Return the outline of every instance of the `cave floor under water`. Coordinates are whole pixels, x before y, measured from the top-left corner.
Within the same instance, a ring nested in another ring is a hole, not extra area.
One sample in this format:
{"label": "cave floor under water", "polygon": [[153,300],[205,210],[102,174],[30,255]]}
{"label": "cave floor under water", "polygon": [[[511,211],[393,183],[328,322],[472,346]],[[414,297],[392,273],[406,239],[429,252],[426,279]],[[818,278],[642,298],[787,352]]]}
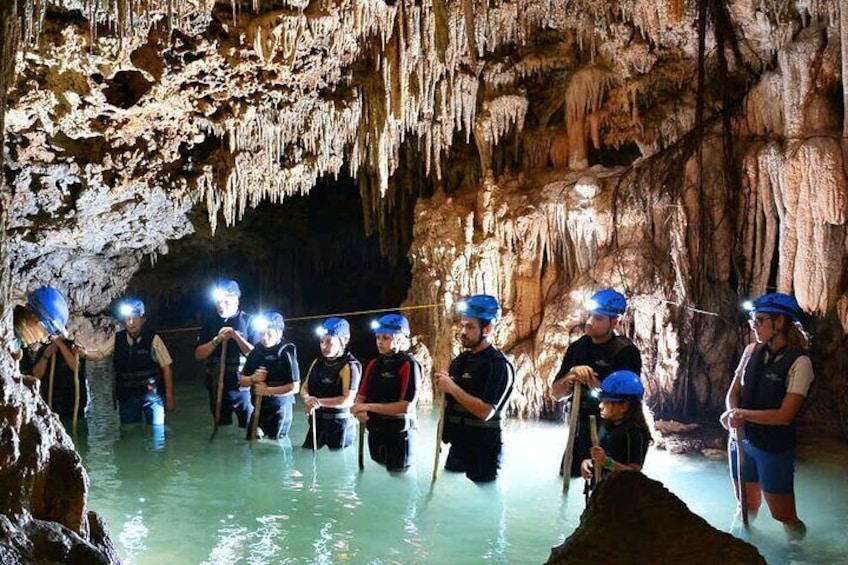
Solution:
{"label": "cave floor under water", "polygon": [[[291,435],[293,447],[263,439],[251,448],[240,429],[223,427],[210,442],[211,423],[203,387],[196,379],[184,379],[176,387],[177,411],[168,416],[164,440],[152,436],[150,429],[139,425],[120,427],[111,403],[110,371],[92,364],[92,414],[89,428],[75,438],[91,480],[89,507],[105,517],[122,558],[128,564],[246,564],[309,563],[417,564],[540,563],[577,527],[584,504],[581,481],[573,480],[568,496],[563,496],[557,470],[565,438],[565,427],[551,423],[509,422],[505,434],[505,464],[498,482],[479,487],[461,475],[440,472],[435,488],[430,491],[437,412],[422,406],[416,440],[416,465],[405,475],[393,476],[366,457],[364,472],[358,472],[356,446],[337,452],[300,449],[308,425],[298,403]],[[805,540],[791,543],[764,508],[748,533],[734,518],[735,505],[724,461],[650,450],[644,473],[660,481],[715,527],[753,542],[769,563],[848,563],[848,483],[845,479],[848,445],[825,441],[801,448],[795,479],[800,513],[810,530]]]}

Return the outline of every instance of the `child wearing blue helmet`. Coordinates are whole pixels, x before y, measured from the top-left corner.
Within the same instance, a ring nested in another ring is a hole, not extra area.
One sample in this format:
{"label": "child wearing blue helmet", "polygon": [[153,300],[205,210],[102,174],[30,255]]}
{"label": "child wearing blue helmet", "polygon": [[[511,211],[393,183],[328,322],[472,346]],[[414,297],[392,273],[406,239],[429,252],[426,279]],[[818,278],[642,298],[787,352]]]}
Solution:
{"label": "child wearing blue helmet", "polygon": [[415,409],[421,378],[421,367],[412,355],[408,353],[410,329],[407,319],[399,314],[387,314],[372,323],[379,356],[368,363],[354,404],[351,411],[358,420],[367,426],[369,451],[373,461],[385,466],[391,472],[404,472],[411,466],[413,457],[413,430],[415,426]]}
{"label": "child wearing blue helmet", "polygon": [[[807,351],[808,341],[800,321],[802,311],[794,297],[783,293],[770,293],[757,298],[748,308],[751,313],[750,325],[757,342],[746,346],[726,397],[726,410],[719,420],[726,429],[744,427],[745,437],[742,447],[745,456],[743,471],[748,509],[751,515],[757,511],[764,496],[772,516],[783,524],[788,533],[802,536],[807,529],[797,515],[794,491],[794,467],[796,438],[795,419],[806,397],[814,377],[811,361]],[[728,451],[735,492],[739,492],[737,469],[737,442],[731,437]]]}
{"label": "child wearing blue helmet", "polygon": [[[332,317],[323,322],[316,330],[320,343],[321,356],[312,361],[301,391],[307,415],[314,414],[316,449],[326,444],[330,449],[341,449],[350,446],[354,439],[354,423],[350,408],[354,402],[361,375],[361,364],[347,349],[350,336],[350,325],[344,318]],[[311,417],[310,426],[302,447],[312,449],[313,430]]]}
{"label": "child wearing blue helmet", "polygon": [[[254,411],[259,409],[256,433],[270,439],[283,439],[287,437],[293,418],[293,405],[300,386],[300,378],[295,344],[285,340],[283,336],[285,325],[284,317],[278,312],[268,312],[253,318],[252,324],[261,341],[248,354],[239,383],[241,387],[252,387]],[[251,437],[252,429],[248,429],[248,439],[257,439]],[[263,401],[258,409],[260,396]]]}
{"label": "child wearing blue helmet", "polygon": [[601,467],[603,475],[616,471],[641,471],[646,455],[648,446],[653,442],[644,415],[642,403],[644,388],[638,375],[631,371],[623,370],[613,372],[603,380],[599,396],[600,404],[600,415],[604,422],[599,432],[599,446],[590,447],[590,457],[581,461],[581,473],[585,480],[592,480],[594,468]]}

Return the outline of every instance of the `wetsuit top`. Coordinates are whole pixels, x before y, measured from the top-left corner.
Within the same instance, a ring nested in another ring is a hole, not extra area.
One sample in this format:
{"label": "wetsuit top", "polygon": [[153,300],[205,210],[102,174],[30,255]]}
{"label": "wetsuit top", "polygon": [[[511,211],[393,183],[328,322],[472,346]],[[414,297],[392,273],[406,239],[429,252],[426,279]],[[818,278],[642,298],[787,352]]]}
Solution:
{"label": "wetsuit top", "polygon": [[[802,349],[784,347],[769,357],[767,344],[757,344],[746,366],[742,386],[741,407],[756,410],[779,409],[787,392],[787,378],[791,368],[798,358],[807,355]],[[779,453],[793,449],[796,444],[796,427],[794,421],[787,425],[764,425],[746,421],[744,425],[747,439],[756,446],[768,452]]]}
{"label": "wetsuit top", "polygon": [[514,378],[514,370],[502,352],[491,345],[478,353],[467,351],[462,353],[451,362],[449,372],[455,383],[464,391],[490,404],[495,409],[495,413],[488,421],[482,421],[464,408],[450,394],[446,395],[446,414],[448,423],[478,427],[501,428],[501,412],[506,405],[513,388]]}
{"label": "wetsuit top", "polygon": [[[394,354],[382,355],[370,361],[366,368],[358,393],[364,397],[366,403],[391,403],[403,400],[411,403],[415,401],[421,378],[421,367],[412,355],[405,352]],[[392,418],[392,416],[386,416],[369,412],[369,417],[382,418]]]}
{"label": "wetsuit top", "polygon": [[[641,371],[641,359],[640,352],[630,340],[623,336],[616,336],[602,344],[595,344],[588,335],[584,335],[570,345],[566,352],[560,368],[554,380],[563,379],[574,366],[588,365],[597,373],[599,381],[603,381],[610,373],[619,370],[629,370],[639,375]],[[599,401],[592,395],[588,387],[582,387],[580,410],[581,414],[599,414]]]}
{"label": "wetsuit top", "polygon": [[[260,366],[264,366],[268,372],[266,382],[267,387],[276,387],[288,385],[300,381],[295,344],[286,341],[267,347],[261,343],[257,344],[248,356],[243,369],[243,375],[251,376]],[[296,401],[294,393],[284,395],[274,395],[264,397],[263,401],[281,405],[286,404],[292,404]]]}
{"label": "wetsuit top", "polygon": [[113,357],[113,365],[115,372],[117,398],[121,400],[144,395],[148,390],[148,384],[155,385],[159,394],[164,394],[165,390],[162,380],[160,366],[154,359],[152,353],[152,344],[155,334],[142,329],[138,336],[134,340],[125,329],[115,334],[115,349]]}
{"label": "wetsuit top", "polygon": [[[618,425],[605,421],[599,433],[599,444],[609,456],[618,463],[626,465],[636,464],[643,467],[648,448],[649,441],[640,428],[632,423],[623,423]],[[604,474],[610,472],[605,469]]]}
{"label": "wetsuit top", "polygon": [[[53,379],[53,411],[65,417],[71,417],[73,413],[74,395],[74,372],[67,364],[61,352],[57,349],[54,355],[56,361]],[[79,406],[81,414],[87,405],[89,396],[86,374],[86,364],[85,357],[80,356],[78,360],[78,372],[80,396]],[[51,360],[47,358],[45,372],[41,380],[40,392],[46,403],[49,395],[49,380]],[[36,354],[35,362],[37,363],[45,354],[48,344],[43,344]],[[65,345],[71,350],[74,346],[74,341],[65,339]]]}
{"label": "wetsuit top", "polygon": [[[335,359],[328,359],[322,356],[316,359],[311,368],[308,377],[308,393],[317,398],[331,398],[341,396],[345,389],[356,391],[359,386],[362,371],[360,362],[349,352],[345,352],[345,354]],[[319,414],[332,415],[343,415],[351,413],[349,407],[319,407]]]}
{"label": "wetsuit top", "polygon": [[[204,321],[196,345],[200,345],[211,341],[218,333],[221,328],[229,326],[238,331],[245,340],[254,345],[258,343],[260,338],[250,327],[248,316],[241,311],[229,319],[223,319],[216,315]],[[226,359],[224,377],[224,389],[229,390],[235,390],[239,388],[239,375],[247,357],[243,355],[234,340],[230,340],[227,345]],[[224,342],[218,344],[210,356],[205,360],[208,373],[217,377],[221,352]]]}

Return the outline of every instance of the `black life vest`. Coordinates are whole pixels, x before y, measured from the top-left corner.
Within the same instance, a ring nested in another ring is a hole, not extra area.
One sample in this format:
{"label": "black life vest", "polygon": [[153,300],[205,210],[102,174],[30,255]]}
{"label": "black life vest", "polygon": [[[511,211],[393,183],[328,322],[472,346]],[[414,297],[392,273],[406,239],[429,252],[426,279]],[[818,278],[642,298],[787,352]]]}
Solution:
{"label": "black life vest", "polygon": [[[770,360],[766,361],[767,348],[766,344],[757,344],[745,368],[741,397],[741,407],[756,410],[779,409],[786,395],[789,370],[798,358],[807,354],[802,349],[784,347],[774,354]],[[794,421],[787,425],[764,425],[746,421],[745,426],[746,436],[751,443],[768,452],[778,453],[793,449],[796,444],[796,426]]]}
{"label": "black life vest", "polygon": [[115,348],[113,358],[113,365],[115,373],[116,397],[121,401],[136,397],[142,396],[150,389],[163,395],[165,391],[163,386],[160,367],[153,357],[152,343],[155,333],[142,330],[136,339],[129,338],[132,343],[128,343],[128,333],[125,329],[116,333],[115,338]]}
{"label": "black life vest", "polygon": [[[382,355],[368,363],[363,380],[363,384],[367,383],[365,403],[391,403],[403,400],[410,386],[418,386],[414,381],[416,374],[420,374],[420,366],[415,358],[408,353],[403,352],[392,355]],[[369,418],[384,419],[398,419],[403,418],[410,419],[413,415],[391,416],[369,413]]]}
{"label": "black life vest", "polygon": [[508,381],[507,386],[501,399],[495,409],[494,415],[488,420],[481,420],[467,410],[450,395],[446,395],[446,424],[488,428],[500,429],[502,424],[501,414],[509,399],[514,385],[514,368],[502,352],[490,346],[478,354],[473,354],[469,351],[465,351],[452,361],[449,369],[449,373],[460,388],[469,394],[478,398],[482,397],[484,388],[486,384],[485,377],[492,372],[488,367],[492,364],[503,362],[506,366]]}
{"label": "black life vest", "polygon": [[[57,348],[53,357],[56,359],[53,377],[53,411],[62,417],[69,418],[73,417],[74,393],[74,372],[67,364],[61,352]],[[86,359],[81,355],[78,359],[78,367],[77,376],[79,380],[79,391],[80,395],[78,417],[84,417],[89,398],[89,393],[86,375]],[[47,364],[40,385],[40,393],[44,400],[48,403],[49,391],[49,377],[52,360],[46,359]],[[48,343],[41,347],[36,355],[36,362],[45,354]],[[65,345],[72,351],[75,343],[71,340],[65,340]]]}
{"label": "black life vest", "polygon": [[[246,361],[246,357],[241,351],[235,340],[231,339],[227,344],[224,373],[224,381],[225,389],[230,390],[239,388],[238,380]],[[250,341],[248,316],[240,310],[236,315],[228,319],[216,318],[214,323],[209,325],[217,330],[228,326],[239,332],[244,339]],[[221,353],[221,349],[225,344],[219,343],[207,360],[207,371],[217,378]]]}
{"label": "black life vest", "polygon": [[270,387],[283,386],[294,382],[294,370],[288,360],[289,355],[292,362],[296,362],[296,348],[293,342],[284,341],[271,347],[266,347],[260,343],[256,345],[254,349],[249,355],[248,361],[244,368],[250,374],[263,365],[267,371],[266,385]]}
{"label": "black life vest", "polygon": [[[323,357],[317,359],[310,369],[308,376],[308,384],[309,394],[317,398],[331,398],[341,396],[344,390],[343,373],[347,372],[349,386],[352,371],[356,368],[361,372],[361,366],[358,360],[349,352],[345,352],[345,354],[337,358],[330,360]],[[318,412],[319,416],[330,419],[343,419],[349,417],[350,413],[349,407],[319,407]]]}
{"label": "black life vest", "polygon": [[[616,359],[625,349],[636,346],[629,338],[619,335],[613,336],[604,349],[606,354],[602,357],[595,357],[590,348],[592,342],[590,336],[584,335],[571,345],[570,349],[573,356],[573,366],[588,365],[594,370],[599,381],[602,381],[613,372],[624,368],[617,365]],[[590,390],[585,385],[582,389],[580,409],[581,414],[598,414],[600,401],[592,395]]]}

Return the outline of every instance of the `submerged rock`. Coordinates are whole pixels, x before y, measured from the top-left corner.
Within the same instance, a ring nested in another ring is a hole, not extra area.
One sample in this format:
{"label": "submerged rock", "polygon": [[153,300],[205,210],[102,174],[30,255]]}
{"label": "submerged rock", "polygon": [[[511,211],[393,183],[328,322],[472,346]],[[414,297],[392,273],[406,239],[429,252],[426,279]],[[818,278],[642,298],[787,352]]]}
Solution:
{"label": "submerged rock", "polygon": [[754,546],[712,527],[702,518],[691,512],[685,504],[660,483],[636,472],[621,472],[613,474],[601,483],[591,498],[576,530],[559,546],[552,549],[548,565],[590,563],[594,565],[640,563],[685,563],[689,565],[702,563],[765,564],[765,560]]}

